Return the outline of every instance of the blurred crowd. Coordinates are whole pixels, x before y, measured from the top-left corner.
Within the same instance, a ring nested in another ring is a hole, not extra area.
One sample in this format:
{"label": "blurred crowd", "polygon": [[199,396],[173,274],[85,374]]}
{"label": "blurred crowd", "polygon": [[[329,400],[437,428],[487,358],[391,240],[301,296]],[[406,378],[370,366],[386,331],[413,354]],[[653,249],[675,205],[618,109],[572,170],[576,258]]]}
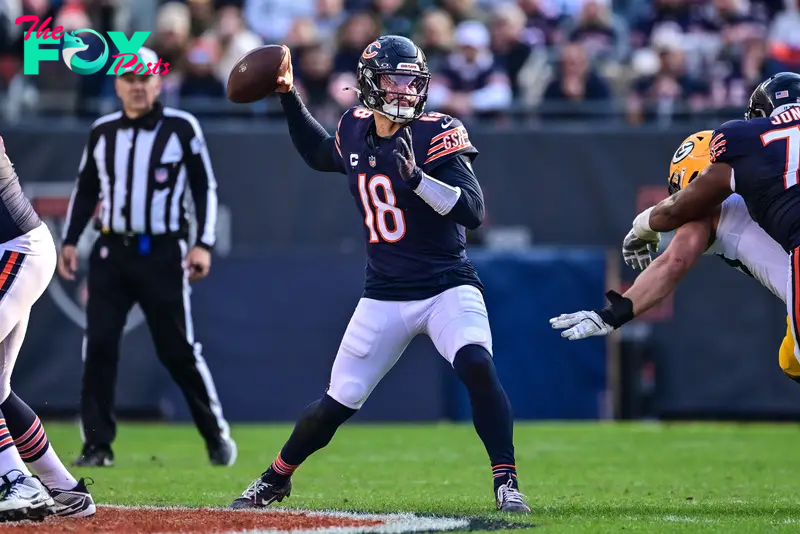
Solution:
{"label": "blurred crowd", "polygon": [[225,84],[231,68],[240,56],[262,43],[284,43],[291,46],[297,84],[305,100],[325,122],[335,121],[339,114],[357,100],[352,87],[357,59],[365,47],[380,34],[391,33],[412,37],[426,52],[433,75],[428,107],[467,118],[527,116],[531,113],[569,120],[606,120],[610,114],[634,124],[670,117],[742,111],[754,86],[772,73],[800,68],[800,13],[795,0],[172,0],[0,0],[0,83],[9,96],[5,106],[44,107],[49,103],[75,102],[73,113],[96,113],[87,102],[113,101],[113,76],[74,76],[58,62],[42,63],[40,76],[21,76],[23,28],[13,23],[23,13],[52,18],[49,27],[62,26],[68,31],[88,27],[102,32],[152,30],[146,43],[174,67],[164,78],[163,102],[188,107],[204,103],[208,109],[225,105]]}

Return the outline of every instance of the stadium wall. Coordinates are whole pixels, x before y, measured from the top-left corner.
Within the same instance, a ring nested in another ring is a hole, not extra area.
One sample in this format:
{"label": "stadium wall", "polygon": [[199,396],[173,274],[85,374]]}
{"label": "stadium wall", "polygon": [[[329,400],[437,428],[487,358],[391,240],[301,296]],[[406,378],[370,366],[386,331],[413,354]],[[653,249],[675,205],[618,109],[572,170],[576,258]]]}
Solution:
{"label": "stadium wall", "polygon": [[[508,254],[472,249],[486,284],[498,362],[519,418],[592,418],[609,416],[608,384],[617,379],[615,370],[607,374],[607,354],[604,342],[568,343],[549,330],[546,320],[554,314],[600,305],[607,281],[604,249],[617,250],[637,211],[665,196],[668,159],[688,131],[605,130],[548,132],[511,130],[503,132],[471,132],[480,153],[475,165],[488,202],[487,228],[526,227],[532,232],[534,250]],[[359,294],[363,273],[361,223],[341,175],[320,176],[305,167],[282,129],[250,127],[246,131],[208,124],[204,125],[217,176],[221,203],[220,246],[210,277],[195,287],[196,318],[227,415],[234,420],[288,420],[324,389],[331,360]],[[703,260],[668,302],[636,327],[623,329],[623,342],[647,346],[647,380],[654,379],[649,417],[800,417],[800,387],[781,376],[776,353],[785,328],[783,306],[761,286],[713,258]],[[30,333],[13,379],[15,389],[43,412],[74,415],[79,392],[81,287],[56,281],[33,313]],[[3,137],[26,187],[58,233],[87,132],[85,125],[52,123],[45,128],[33,125],[4,128]],[[376,392],[360,416],[366,420],[426,420],[467,417],[469,404],[444,363],[421,338]],[[154,357],[148,334],[134,311],[125,338],[118,399],[125,412],[183,418],[186,414],[179,396]],[[628,283],[634,273],[618,262],[612,270]],[[631,388],[644,388],[641,369],[634,369]]]}

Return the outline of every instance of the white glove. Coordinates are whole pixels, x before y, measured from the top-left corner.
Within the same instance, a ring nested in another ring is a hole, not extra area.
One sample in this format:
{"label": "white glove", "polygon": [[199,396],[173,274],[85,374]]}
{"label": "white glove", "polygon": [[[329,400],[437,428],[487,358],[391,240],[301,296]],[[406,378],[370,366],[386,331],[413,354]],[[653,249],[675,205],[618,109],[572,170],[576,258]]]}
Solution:
{"label": "white glove", "polygon": [[550,318],[550,324],[553,329],[567,329],[561,332],[561,337],[571,340],[577,340],[589,337],[607,335],[616,328],[606,323],[595,311],[581,311],[570,314],[563,314],[555,318]]}
{"label": "white glove", "polygon": [[630,230],[623,242],[622,252],[625,263],[634,269],[643,270],[652,262],[652,255],[657,252],[660,239],[660,234],[656,234],[655,242],[645,240],[637,236],[634,230]]}

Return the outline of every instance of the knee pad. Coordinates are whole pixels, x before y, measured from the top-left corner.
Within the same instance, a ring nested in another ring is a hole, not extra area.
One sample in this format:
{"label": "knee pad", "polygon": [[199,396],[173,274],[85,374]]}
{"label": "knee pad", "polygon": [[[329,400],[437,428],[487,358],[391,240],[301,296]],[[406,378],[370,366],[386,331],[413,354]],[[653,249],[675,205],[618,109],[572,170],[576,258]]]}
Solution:
{"label": "knee pad", "polygon": [[354,378],[348,377],[340,379],[335,383],[332,382],[327,392],[328,396],[342,405],[354,410],[358,410],[365,403],[368,393],[366,385]]}

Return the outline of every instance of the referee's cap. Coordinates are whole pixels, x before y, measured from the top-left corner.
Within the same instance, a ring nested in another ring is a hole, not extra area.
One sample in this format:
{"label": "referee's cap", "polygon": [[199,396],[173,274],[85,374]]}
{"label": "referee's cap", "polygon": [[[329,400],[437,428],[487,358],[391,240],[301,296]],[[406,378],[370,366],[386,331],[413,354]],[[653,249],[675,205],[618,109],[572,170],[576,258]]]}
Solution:
{"label": "referee's cap", "polygon": [[[139,70],[139,72],[146,72],[148,63],[154,66],[158,63],[159,59],[156,53],[148,47],[141,47],[138,52],[139,57],[146,70]],[[118,77],[128,73],[133,72],[138,63],[137,63],[118,71]],[[131,60],[123,59],[126,64]]]}

